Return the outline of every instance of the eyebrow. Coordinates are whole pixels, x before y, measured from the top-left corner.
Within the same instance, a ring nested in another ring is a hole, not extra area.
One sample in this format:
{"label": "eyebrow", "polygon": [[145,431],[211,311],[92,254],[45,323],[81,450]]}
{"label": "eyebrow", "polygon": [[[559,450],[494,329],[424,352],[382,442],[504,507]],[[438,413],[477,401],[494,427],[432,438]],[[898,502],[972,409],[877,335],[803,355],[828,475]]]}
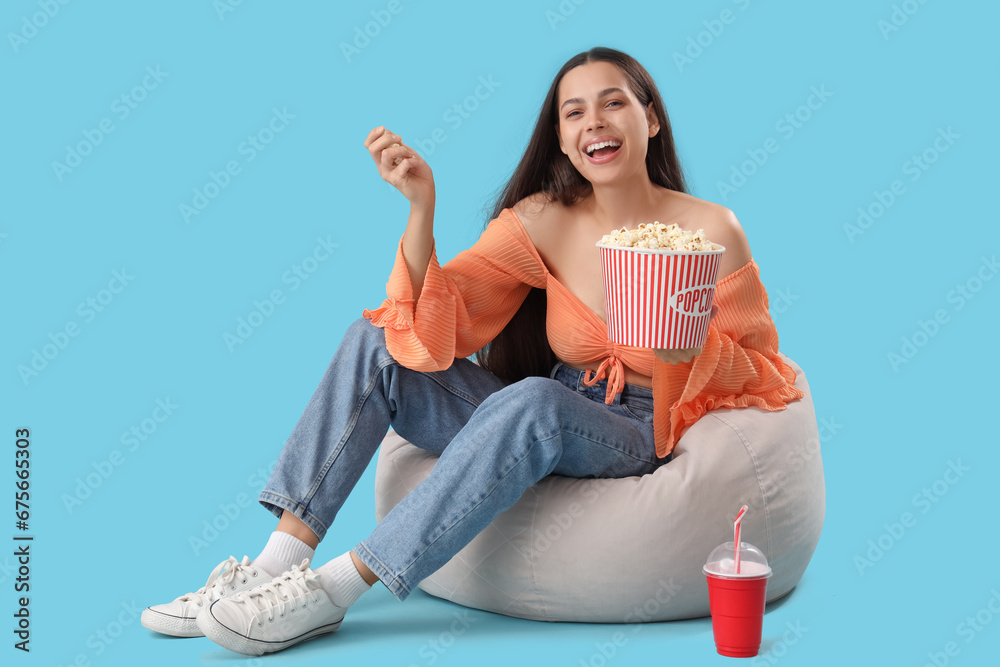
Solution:
{"label": "eyebrow", "polygon": [[[601,98],[613,93],[617,93],[624,94],[624,91],[616,87],[611,87],[603,90],[598,94],[598,98]],[[571,98],[564,101],[560,108],[560,110],[568,104],[579,104],[585,101],[581,98]]]}

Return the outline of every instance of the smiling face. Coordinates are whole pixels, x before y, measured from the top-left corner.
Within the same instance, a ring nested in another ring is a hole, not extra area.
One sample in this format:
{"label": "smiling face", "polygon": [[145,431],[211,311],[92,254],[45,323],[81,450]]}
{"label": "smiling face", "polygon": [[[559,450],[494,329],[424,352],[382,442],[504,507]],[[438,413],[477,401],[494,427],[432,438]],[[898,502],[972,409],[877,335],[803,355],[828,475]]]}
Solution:
{"label": "smiling face", "polygon": [[[606,184],[622,178],[637,175],[646,176],[645,161],[649,138],[655,136],[660,127],[651,102],[644,108],[631,90],[624,72],[611,62],[597,61],[576,67],[567,72],[560,82],[557,97],[557,132],[561,149],[584,178],[593,184]],[[588,146],[603,146],[591,152],[587,151]]]}

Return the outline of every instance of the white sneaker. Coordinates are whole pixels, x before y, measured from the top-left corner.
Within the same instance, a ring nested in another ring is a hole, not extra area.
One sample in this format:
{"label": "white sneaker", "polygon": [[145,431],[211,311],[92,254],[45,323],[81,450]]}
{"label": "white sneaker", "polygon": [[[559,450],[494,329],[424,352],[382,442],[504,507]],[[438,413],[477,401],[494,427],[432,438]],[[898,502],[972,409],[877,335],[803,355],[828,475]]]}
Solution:
{"label": "white sneaker", "polygon": [[242,654],[256,656],[285,649],[303,641],[338,630],[346,613],[346,608],[335,606],[319,582],[320,575],[308,567],[309,559],[304,559],[300,564],[269,582],[233,598],[219,599],[204,608],[197,618],[197,625],[207,637],[223,647]]}
{"label": "white sneaker", "polygon": [[204,635],[197,625],[196,617],[203,608],[220,598],[231,597],[271,580],[272,576],[260,568],[253,566],[246,555],[241,562],[231,556],[215,567],[204,586],[196,592],[183,595],[168,603],[148,607],[141,613],[141,624],[148,629],[164,634],[180,637],[199,637]]}

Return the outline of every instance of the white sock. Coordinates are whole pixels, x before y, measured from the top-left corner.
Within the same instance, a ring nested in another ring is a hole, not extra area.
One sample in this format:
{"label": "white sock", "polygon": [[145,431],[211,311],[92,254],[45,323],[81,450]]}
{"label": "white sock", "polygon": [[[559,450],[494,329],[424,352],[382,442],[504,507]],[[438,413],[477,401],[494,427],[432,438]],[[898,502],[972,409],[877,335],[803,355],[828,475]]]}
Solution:
{"label": "white sock", "polygon": [[278,531],[274,531],[271,535],[261,554],[256,558],[252,562],[273,576],[277,576],[291,569],[295,565],[299,565],[304,558],[312,559],[315,551],[305,543],[290,534]]}
{"label": "white sock", "polygon": [[346,608],[353,604],[364,592],[368,591],[371,587],[363,578],[354,564],[350,552],[346,553],[330,561],[314,571],[320,574],[320,583],[335,605],[342,608]]}

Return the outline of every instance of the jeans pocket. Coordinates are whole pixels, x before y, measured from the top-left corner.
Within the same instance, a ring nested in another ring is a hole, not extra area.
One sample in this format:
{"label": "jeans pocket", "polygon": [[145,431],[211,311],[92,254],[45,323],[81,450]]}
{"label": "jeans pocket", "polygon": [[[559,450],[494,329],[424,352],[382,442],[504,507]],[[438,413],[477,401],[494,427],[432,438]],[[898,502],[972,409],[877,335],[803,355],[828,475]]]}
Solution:
{"label": "jeans pocket", "polygon": [[623,411],[632,417],[646,423],[651,423],[653,420],[653,411],[650,409],[646,409],[644,406],[632,404],[632,405],[622,403],[620,406]]}

